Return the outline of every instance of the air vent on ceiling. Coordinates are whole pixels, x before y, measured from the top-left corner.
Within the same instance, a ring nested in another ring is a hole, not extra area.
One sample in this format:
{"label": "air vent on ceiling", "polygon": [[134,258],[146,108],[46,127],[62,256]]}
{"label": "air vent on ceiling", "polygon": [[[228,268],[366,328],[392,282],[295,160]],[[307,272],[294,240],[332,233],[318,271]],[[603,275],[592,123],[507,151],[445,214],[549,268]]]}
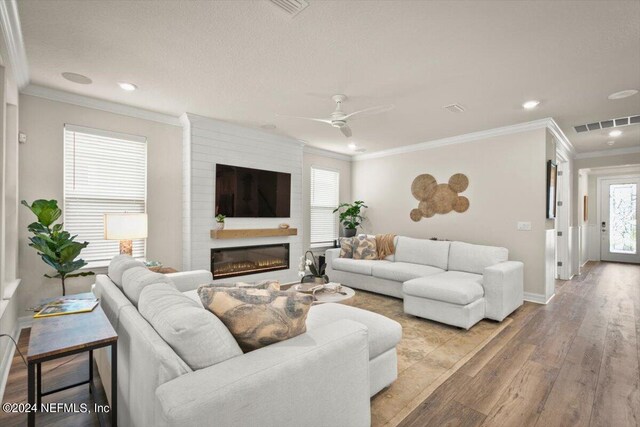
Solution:
{"label": "air vent on ceiling", "polygon": [[580,125],[574,127],[575,131],[579,133],[598,130],[603,129],[614,127],[618,127],[631,125],[636,124],[640,124],[640,115],[633,116],[613,119],[604,120],[604,121]]}
{"label": "air vent on ceiling", "polygon": [[269,2],[273,4],[290,16],[293,17],[300,13],[303,10],[309,6],[308,2],[304,0],[269,0]]}
{"label": "air vent on ceiling", "polygon": [[453,104],[449,105],[442,107],[450,112],[455,113],[465,112],[463,111],[465,111],[464,107],[458,104]]}

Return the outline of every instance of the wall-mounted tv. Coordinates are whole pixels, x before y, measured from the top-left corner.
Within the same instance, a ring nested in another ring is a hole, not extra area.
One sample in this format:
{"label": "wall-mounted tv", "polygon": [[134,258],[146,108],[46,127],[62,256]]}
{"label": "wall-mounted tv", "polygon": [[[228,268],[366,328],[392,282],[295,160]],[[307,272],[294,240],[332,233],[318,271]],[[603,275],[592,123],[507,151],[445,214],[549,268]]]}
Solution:
{"label": "wall-mounted tv", "polygon": [[291,174],[264,170],[217,164],[216,169],[216,190],[215,215],[221,214],[230,217],[279,217],[290,218]]}

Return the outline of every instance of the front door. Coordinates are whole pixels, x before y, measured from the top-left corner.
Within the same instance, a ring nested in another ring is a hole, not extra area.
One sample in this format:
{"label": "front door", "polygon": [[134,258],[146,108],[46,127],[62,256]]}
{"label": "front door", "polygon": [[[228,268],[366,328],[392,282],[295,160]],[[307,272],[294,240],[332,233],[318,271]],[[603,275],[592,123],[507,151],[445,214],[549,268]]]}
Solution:
{"label": "front door", "polygon": [[640,263],[640,243],[638,231],[638,219],[640,215],[640,206],[637,199],[638,191],[640,187],[640,177],[636,176],[625,178],[609,178],[601,180],[601,218],[601,260],[606,261]]}

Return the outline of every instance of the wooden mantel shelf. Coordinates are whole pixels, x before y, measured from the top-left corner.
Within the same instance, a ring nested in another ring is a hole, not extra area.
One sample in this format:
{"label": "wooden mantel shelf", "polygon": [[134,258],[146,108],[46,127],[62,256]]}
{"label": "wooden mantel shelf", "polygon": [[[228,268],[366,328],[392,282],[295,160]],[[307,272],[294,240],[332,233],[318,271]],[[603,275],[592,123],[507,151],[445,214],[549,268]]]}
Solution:
{"label": "wooden mantel shelf", "polygon": [[267,228],[263,229],[234,229],[212,230],[210,232],[211,238],[216,239],[228,239],[251,238],[273,237],[284,236],[293,236],[297,235],[297,228],[291,228],[283,229],[279,228]]}

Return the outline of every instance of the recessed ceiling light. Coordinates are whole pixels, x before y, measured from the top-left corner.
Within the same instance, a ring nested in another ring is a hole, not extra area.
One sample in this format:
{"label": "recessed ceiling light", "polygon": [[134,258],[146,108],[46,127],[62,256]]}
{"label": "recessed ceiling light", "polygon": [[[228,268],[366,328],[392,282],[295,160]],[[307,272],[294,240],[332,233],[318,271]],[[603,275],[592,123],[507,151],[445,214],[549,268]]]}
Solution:
{"label": "recessed ceiling light", "polygon": [[134,84],[126,82],[118,82],[118,84],[120,87],[122,89],[126,91],[135,91],[137,88],[138,87]]}
{"label": "recessed ceiling light", "polygon": [[348,148],[354,151],[358,148],[357,144],[353,142],[351,142],[348,144]]}
{"label": "recessed ceiling light", "polygon": [[531,100],[522,104],[522,107],[526,109],[533,109],[537,107],[540,103],[540,101],[535,100]]}
{"label": "recessed ceiling light", "polygon": [[615,144],[615,141],[614,140],[610,140],[605,143],[610,146],[611,146]]}
{"label": "recessed ceiling light", "polygon": [[69,72],[62,72],[62,77],[69,81],[79,84],[91,84],[92,80],[89,78],[83,75],[75,73]]}
{"label": "recessed ceiling light", "polygon": [[608,96],[608,99],[612,100],[616,100],[626,98],[634,95],[638,93],[638,90],[632,89],[628,89],[630,90],[625,90],[613,93]]}
{"label": "recessed ceiling light", "polygon": [[622,131],[618,130],[613,130],[609,132],[609,136],[612,137],[617,137],[621,135],[622,133]]}

